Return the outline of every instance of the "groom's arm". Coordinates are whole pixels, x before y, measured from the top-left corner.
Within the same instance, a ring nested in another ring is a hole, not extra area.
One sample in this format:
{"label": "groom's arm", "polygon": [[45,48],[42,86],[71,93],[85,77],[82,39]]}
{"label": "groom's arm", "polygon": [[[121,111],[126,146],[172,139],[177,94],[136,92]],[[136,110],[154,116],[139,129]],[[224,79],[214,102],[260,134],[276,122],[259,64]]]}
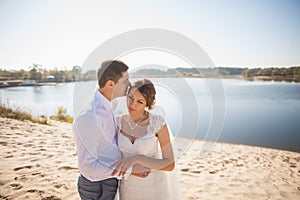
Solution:
{"label": "groom's arm", "polygon": [[[91,115],[87,114],[79,117],[74,121],[73,125],[73,129],[74,137],[76,142],[78,159],[78,164],[80,172],[83,176],[87,176],[90,179],[97,180],[101,179],[105,177],[109,177],[113,170],[110,166],[112,163],[105,162],[99,159],[99,155],[98,151],[101,146],[101,141],[103,137],[101,133],[101,127],[98,123],[95,116],[91,114]],[[118,156],[117,154],[113,156]]]}

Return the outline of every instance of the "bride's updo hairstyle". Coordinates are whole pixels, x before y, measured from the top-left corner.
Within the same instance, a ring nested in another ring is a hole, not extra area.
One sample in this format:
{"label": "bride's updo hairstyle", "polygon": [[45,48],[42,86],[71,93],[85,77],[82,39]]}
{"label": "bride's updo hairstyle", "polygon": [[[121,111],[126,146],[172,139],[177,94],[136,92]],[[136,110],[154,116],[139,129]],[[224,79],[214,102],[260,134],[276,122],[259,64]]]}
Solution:
{"label": "bride's updo hairstyle", "polygon": [[147,106],[149,110],[153,107],[155,103],[155,99],[156,91],[154,85],[150,80],[146,79],[141,79],[143,80],[139,80],[131,84],[131,85],[128,91],[128,94],[130,94],[132,90],[138,90],[146,100],[146,108]]}

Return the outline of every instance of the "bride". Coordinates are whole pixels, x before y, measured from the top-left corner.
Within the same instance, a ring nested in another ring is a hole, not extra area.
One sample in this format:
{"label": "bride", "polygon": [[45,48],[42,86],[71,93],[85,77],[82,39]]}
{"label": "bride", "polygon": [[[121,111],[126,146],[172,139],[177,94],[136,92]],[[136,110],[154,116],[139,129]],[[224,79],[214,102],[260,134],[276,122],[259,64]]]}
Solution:
{"label": "bride", "polygon": [[169,132],[166,122],[163,116],[149,112],[154,105],[156,92],[153,83],[147,79],[143,79],[133,83],[129,90],[127,98],[127,106],[129,114],[123,114],[117,117],[117,121],[119,130],[117,136],[118,144],[123,156],[123,158],[111,166],[115,168],[113,175],[119,173],[120,176],[124,175],[126,171],[134,165],[139,164],[149,169],[149,173],[145,174],[146,178],[131,175],[127,178],[121,180],[120,187],[120,200],[129,200],[140,199],[145,200],[149,199],[153,200],[180,199],[179,190],[179,182],[178,177],[173,174],[177,173],[174,169],[175,165],[174,155]]}

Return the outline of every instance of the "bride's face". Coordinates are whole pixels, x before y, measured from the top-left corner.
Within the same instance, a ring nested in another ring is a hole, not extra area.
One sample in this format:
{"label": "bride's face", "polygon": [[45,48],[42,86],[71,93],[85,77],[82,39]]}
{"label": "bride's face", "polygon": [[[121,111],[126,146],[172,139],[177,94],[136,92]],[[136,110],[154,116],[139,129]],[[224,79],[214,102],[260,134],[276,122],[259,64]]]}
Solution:
{"label": "bride's face", "polygon": [[137,89],[132,89],[134,90],[131,90],[127,97],[127,105],[129,113],[133,115],[138,115],[143,114],[146,106],[146,100],[143,96]]}

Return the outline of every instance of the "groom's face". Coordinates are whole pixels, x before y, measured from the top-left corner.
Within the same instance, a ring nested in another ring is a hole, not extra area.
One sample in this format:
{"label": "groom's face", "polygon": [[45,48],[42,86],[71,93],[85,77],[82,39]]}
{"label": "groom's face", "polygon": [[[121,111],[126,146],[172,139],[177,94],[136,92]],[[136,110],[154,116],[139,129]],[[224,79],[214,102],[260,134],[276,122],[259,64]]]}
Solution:
{"label": "groom's face", "polygon": [[125,96],[126,95],[126,91],[129,86],[129,76],[127,71],[122,73],[122,77],[119,79],[115,85],[114,89],[113,90],[112,99],[116,98],[117,97]]}

